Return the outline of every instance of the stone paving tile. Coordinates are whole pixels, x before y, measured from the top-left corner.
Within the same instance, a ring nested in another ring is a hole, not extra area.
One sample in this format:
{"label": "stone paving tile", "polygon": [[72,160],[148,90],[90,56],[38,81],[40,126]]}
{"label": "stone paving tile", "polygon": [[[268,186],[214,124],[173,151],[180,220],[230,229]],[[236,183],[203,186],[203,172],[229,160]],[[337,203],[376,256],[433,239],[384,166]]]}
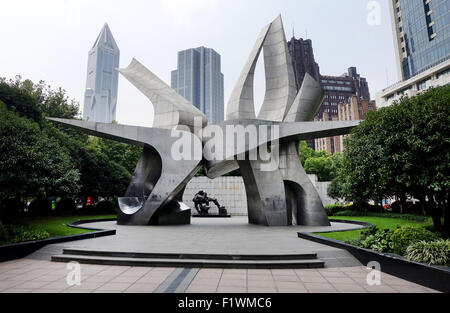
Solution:
{"label": "stone paving tile", "polygon": [[6,281],[0,281],[0,291],[10,288],[13,288],[18,285],[24,283],[21,281],[16,281],[8,280]]}
{"label": "stone paving tile", "polygon": [[33,290],[27,289],[18,289],[12,288],[14,289],[9,289],[5,291],[0,292],[2,293],[29,293]]}
{"label": "stone paving tile", "polygon": [[31,281],[27,281],[15,286],[14,287],[14,288],[19,289],[33,289],[31,290],[37,289],[44,286],[48,284],[48,282],[39,282]]}
{"label": "stone paving tile", "polygon": [[334,291],[336,290],[331,284],[327,283],[304,283],[305,286],[308,291],[313,291],[317,290],[326,291],[326,290],[330,291]]}
{"label": "stone paving tile", "polygon": [[355,284],[355,281],[353,279],[345,277],[326,277],[326,280],[331,283],[334,284]]}
{"label": "stone paving tile", "polygon": [[326,283],[328,282],[324,277],[320,276],[301,276],[300,279],[301,282],[306,283]]}
{"label": "stone paving tile", "polygon": [[204,285],[213,285],[217,286],[219,283],[220,279],[212,279],[200,278],[196,277],[192,280],[191,284]]}
{"label": "stone paving tile", "polygon": [[301,283],[297,282],[276,282],[276,287],[279,289],[305,289],[306,291],[305,285]]}
{"label": "stone paving tile", "polygon": [[245,287],[247,286],[247,282],[244,280],[221,280],[219,283],[219,288],[222,287]]}
{"label": "stone paving tile", "polygon": [[271,280],[259,281],[253,280],[249,280],[247,283],[247,284],[249,288],[252,287],[260,288],[271,287],[275,287],[276,285],[275,281]]}
{"label": "stone paving tile", "polygon": [[120,292],[124,291],[129,288],[132,284],[128,283],[106,283],[99,288],[94,291],[113,291]]}
{"label": "stone paving tile", "polygon": [[362,287],[367,291],[371,293],[399,293],[396,290],[388,286],[383,285],[379,286],[366,286],[368,285]]}
{"label": "stone paving tile", "polygon": [[347,284],[341,283],[337,283],[339,284],[332,284],[335,289],[341,292],[357,292],[366,293],[367,291],[362,287],[358,285],[353,283]]}
{"label": "stone paving tile", "polygon": [[193,285],[189,286],[187,290],[186,289],[186,293],[215,293],[217,289],[218,288],[211,288],[211,286],[202,286],[200,285],[192,286]]}
{"label": "stone paving tile", "polygon": [[117,276],[104,276],[94,275],[84,280],[84,282],[91,283],[101,282],[104,283],[108,282],[115,278]]}
{"label": "stone paving tile", "polygon": [[31,292],[33,293],[37,293],[41,294],[48,293],[52,294],[57,293],[62,293],[63,291],[64,290],[60,290],[56,289],[54,290],[49,289],[49,290],[38,289]]}
{"label": "stone paving tile", "polygon": [[301,288],[296,289],[288,288],[278,288],[278,292],[281,293],[288,293],[286,294],[295,293],[307,293],[309,292],[305,289]]}
{"label": "stone paving tile", "polygon": [[77,286],[72,286],[68,288],[69,290],[88,291],[92,291],[97,289],[104,285],[104,283],[100,282],[94,283],[96,282],[84,282],[86,283],[81,283],[81,285]]}
{"label": "stone paving tile", "polygon": [[247,288],[245,287],[241,287],[235,286],[231,287],[227,286],[219,286],[217,289],[217,293],[245,293],[247,292]]}
{"label": "stone paving tile", "polygon": [[296,274],[294,270],[290,269],[273,269],[275,270],[271,270],[272,274],[272,275],[277,276],[295,276]]}
{"label": "stone paving tile", "polygon": [[33,281],[40,282],[54,282],[60,280],[65,279],[66,275],[55,275],[51,274],[49,275],[44,275],[40,277],[34,279]]}
{"label": "stone paving tile", "polygon": [[266,287],[250,287],[249,285],[248,289],[248,293],[276,293],[279,291],[274,287],[270,287],[272,288]]}
{"label": "stone paving tile", "polygon": [[312,277],[310,276],[318,277],[322,277],[322,275],[316,270],[302,269],[298,269],[300,270],[295,270],[296,275],[301,278],[302,277]]}
{"label": "stone paving tile", "polygon": [[58,290],[64,290],[69,288],[70,286],[64,281],[59,281],[55,282],[52,282],[39,288],[39,289],[44,290],[53,290],[57,289]]}
{"label": "stone paving tile", "polygon": [[123,292],[127,293],[152,293],[160,286],[157,284],[134,284],[132,285]]}
{"label": "stone paving tile", "polygon": [[109,282],[114,283],[134,283],[141,277],[139,276],[127,276],[121,275],[119,276],[114,278]]}
{"label": "stone paving tile", "polygon": [[293,282],[298,282],[300,281],[298,277],[294,274],[295,275],[282,275],[284,276],[278,275],[274,275],[273,277],[275,281]]}

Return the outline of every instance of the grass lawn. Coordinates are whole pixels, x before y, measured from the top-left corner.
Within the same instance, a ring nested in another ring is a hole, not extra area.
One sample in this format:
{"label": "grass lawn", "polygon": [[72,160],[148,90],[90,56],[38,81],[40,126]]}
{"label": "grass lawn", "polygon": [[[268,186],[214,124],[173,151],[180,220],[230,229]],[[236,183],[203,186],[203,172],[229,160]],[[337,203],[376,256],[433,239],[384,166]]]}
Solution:
{"label": "grass lawn", "polygon": [[73,222],[78,220],[99,219],[103,219],[116,218],[116,215],[102,215],[98,216],[90,215],[83,216],[67,216],[61,217],[57,216],[43,217],[26,217],[19,220],[15,220],[14,222],[20,224],[29,225],[34,228],[46,231],[50,234],[50,237],[55,237],[73,235],[85,233],[91,231],[80,229],[74,228],[67,226],[67,223]]}
{"label": "grass lawn", "polygon": [[[432,221],[428,220],[424,222],[411,221],[397,218],[369,217],[330,217],[330,219],[343,220],[358,221],[370,223],[376,226],[380,229],[388,229],[395,230],[399,226],[405,226],[420,227],[425,226],[432,225]],[[351,240],[360,238],[360,234],[362,230],[355,230],[353,231],[340,232],[328,233],[315,233],[318,235],[328,238],[343,241]]]}

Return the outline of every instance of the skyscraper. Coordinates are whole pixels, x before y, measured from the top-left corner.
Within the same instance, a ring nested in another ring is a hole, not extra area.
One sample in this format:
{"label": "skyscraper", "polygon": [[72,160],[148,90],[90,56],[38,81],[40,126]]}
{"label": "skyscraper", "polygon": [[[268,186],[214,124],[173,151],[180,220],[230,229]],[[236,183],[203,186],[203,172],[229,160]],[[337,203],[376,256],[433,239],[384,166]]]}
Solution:
{"label": "skyscraper", "polygon": [[203,47],[185,50],[178,53],[178,69],[171,72],[171,87],[184,97],[205,114],[210,124],[220,122],[224,120],[224,76],[221,72],[221,57],[217,52],[212,49]]}
{"label": "skyscraper", "polygon": [[[350,67],[347,72],[339,76],[321,75],[319,66],[315,59],[311,39],[304,40],[303,38],[296,39],[295,36],[288,42],[289,51],[291,55],[296,80],[297,90],[300,90],[305,74],[308,73],[319,82],[324,91],[325,95],[324,100],[317,113],[316,121],[336,121],[342,119],[339,115],[340,107],[344,107],[352,103],[353,107],[366,107],[365,103],[370,103],[371,109],[376,107],[375,101],[370,101],[370,94],[367,80],[358,73],[356,67]],[[341,137],[334,137],[308,141],[308,146],[317,150],[325,150],[331,153],[342,151],[342,148],[337,141]],[[365,112],[358,117],[362,118]]]}
{"label": "skyscraper", "polygon": [[389,0],[391,15],[398,74],[401,81],[383,90],[377,94],[377,105],[382,106],[390,105],[404,94],[412,96],[428,88],[450,84],[450,0]]}
{"label": "skyscraper", "polygon": [[86,88],[84,102],[83,119],[86,120],[105,123],[110,123],[116,120],[116,112],[118,88],[118,71],[115,69],[119,67],[120,52],[111,32],[109,25],[105,24],[98,37],[95,43],[89,52]]}
{"label": "skyscraper", "polygon": [[291,55],[294,68],[294,72],[296,80],[297,90],[299,90],[303,82],[304,77],[306,73],[310,74],[316,81],[320,81],[320,73],[319,66],[315,61],[312,43],[311,39],[303,40],[302,38],[296,39],[294,36],[288,44],[289,51]]}

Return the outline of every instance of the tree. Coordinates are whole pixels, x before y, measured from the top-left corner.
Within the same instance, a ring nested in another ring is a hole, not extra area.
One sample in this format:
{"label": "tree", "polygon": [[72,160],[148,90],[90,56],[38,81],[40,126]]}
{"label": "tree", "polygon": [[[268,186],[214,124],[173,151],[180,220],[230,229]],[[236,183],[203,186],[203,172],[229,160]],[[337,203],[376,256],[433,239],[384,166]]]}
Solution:
{"label": "tree", "polygon": [[36,122],[38,122],[41,118],[41,112],[38,107],[36,101],[27,91],[22,89],[18,87],[11,81],[7,82],[4,78],[0,78],[0,101],[6,104],[6,107],[10,110],[17,112],[21,116],[26,117]]}
{"label": "tree", "polygon": [[[394,197],[405,199],[409,196],[419,199],[433,218],[436,229],[450,231],[450,215],[448,199],[450,180],[450,85],[429,90],[411,98],[405,97],[392,106],[368,113],[365,121],[352,131],[351,135],[347,140],[343,168],[334,185],[339,185],[341,189],[338,194],[344,195],[346,199],[359,203],[366,202],[372,200],[378,202],[385,198]],[[440,220],[445,215],[445,223],[443,228]]]}
{"label": "tree", "polygon": [[74,168],[66,150],[58,144],[58,142],[41,131],[39,124],[22,117],[16,113],[8,110],[4,103],[0,101],[0,150],[2,154],[0,161],[0,200],[11,198],[25,200],[29,196],[51,195],[63,197],[69,195],[77,194],[79,190],[79,171]]}
{"label": "tree", "polygon": [[69,99],[64,89],[60,88],[53,90],[51,86],[42,81],[36,84],[29,80],[22,80],[22,76],[16,76],[15,79],[6,80],[5,78],[0,78],[0,99],[7,104],[9,109],[14,105],[21,116],[25,116],[38,122],[40,121],[43,115],[52,117],[72,119],[79,116],[79,104],[74,100]]}
{"label": "tree", "polygon": [[306,141],[301,141],[299,147],[299,151],[300,159],[301,161],[303,166],[305,166],[306,160],[310,158],[316,158],[325,157],[328,155],[326,151],[315,151],[315,150],[308,147]]}
{"label": "tree", "polygon": [[299,149],[300,158],[305,169],[308,174],[314,174],[318,176],[319,181],[325,182],[333,180],[337,175],[339,168],[342,167],[343,159],[342,154],[338,153],[333,154],[329,154],[325,151],[316,151],[312,149],[307,146],[306,142],[301,142]]}

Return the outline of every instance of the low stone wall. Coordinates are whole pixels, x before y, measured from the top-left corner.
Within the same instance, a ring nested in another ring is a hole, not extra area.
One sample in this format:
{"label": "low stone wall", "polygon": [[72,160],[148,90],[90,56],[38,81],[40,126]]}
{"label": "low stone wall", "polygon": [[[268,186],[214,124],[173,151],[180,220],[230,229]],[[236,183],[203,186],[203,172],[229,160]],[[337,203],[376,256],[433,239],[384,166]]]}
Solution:
{"label": "low stone wall", "polygon": [[[183,202],[193,208],[192,214],[195,214],[194,204],[192,200],[197,192],[201,190],[207,192],[209,197],[217,198],[220,204],[226,207],[228,213],[234,216],[247,216],[247,200],[244,183],[242,177],[222,177],[212,180],[206,177],[194,177],[187,186],[183,198]],[[318,182],[316,175],[308,175],[312,182],[316,187],[322,200],[325,205],[334,203],[336,202],[327,195],[328,182]],[[218,210],[212,202],[211,205],[210,214],[218,214]]]}

